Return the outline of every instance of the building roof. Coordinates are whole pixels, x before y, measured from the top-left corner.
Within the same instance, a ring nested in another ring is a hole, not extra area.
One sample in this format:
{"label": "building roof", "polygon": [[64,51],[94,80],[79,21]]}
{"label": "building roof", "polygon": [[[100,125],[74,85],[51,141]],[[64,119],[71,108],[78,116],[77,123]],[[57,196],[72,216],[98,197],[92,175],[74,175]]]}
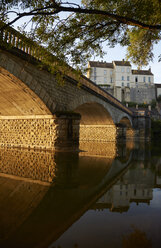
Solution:
{"label": "building roof", "polygon": [[157,84],[156,82],[155,87],[157,88],[161,88],[161,84]]}
{"label": "building roof", "polygon": [[152,74],[151,69],[147,70],[132,70],[132,74],[137,75],[153,75],[153,72]]}
{"label": "building roof", "polygon": [[113,70],[113,64],[111,63],[102,62],[96,61],[89,61],[89,63],[90,67],[94,67],[107,68],[112,68]]}
{"label": "building roof", "polygon": [[121,61],[112,61],[114,62],[116,66],[131,66],[130,62],[128,61],[123,60]]}

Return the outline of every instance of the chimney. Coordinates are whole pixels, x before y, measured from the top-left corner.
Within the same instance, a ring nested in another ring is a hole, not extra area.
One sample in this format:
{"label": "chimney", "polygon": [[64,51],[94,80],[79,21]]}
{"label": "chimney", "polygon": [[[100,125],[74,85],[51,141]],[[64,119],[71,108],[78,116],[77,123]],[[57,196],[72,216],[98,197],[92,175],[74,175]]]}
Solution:
{"label": "chimney", "polygon": [[149,72],[151,72],[151,67],[149,67]]}
{"label": "chimney", "polygon": [[138,109],[138,103],[136,106],[136,109]]}

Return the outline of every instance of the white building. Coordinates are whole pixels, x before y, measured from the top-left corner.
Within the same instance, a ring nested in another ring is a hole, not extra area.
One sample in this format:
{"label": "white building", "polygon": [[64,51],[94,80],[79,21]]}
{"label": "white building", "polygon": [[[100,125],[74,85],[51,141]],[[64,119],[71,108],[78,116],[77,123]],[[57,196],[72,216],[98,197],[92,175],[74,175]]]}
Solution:
{"label": "white building", "polygon": [[89,61],[88,65],[88,69],[87,77],[94,82],[105,89],[119,100],[122,101],[127,101],[127,102],[131,101],[139,103],[145,102],[148,103],[155,99],[154,76],[150,69],[148,70],[132,70],[130,62],[122,60],[123,61],[114,61],[111,63],[102,62],[94,61]]}

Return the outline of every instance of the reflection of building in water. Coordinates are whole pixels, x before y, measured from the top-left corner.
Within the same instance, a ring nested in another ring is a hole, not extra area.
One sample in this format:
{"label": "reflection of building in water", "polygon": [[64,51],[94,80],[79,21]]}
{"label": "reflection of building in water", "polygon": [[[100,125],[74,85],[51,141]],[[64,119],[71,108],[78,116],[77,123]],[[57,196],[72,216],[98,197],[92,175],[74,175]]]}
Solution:
{"label": "reflection of building in water", "polygon": [[98,200],[94,207],[95,209],[99,209],[108,208],[112,211],[123,212],[128,210],[131,202],[141,203],[145,203],[149,204],[152,199],[152,193],[153,187],[155,183],[155,175],[153,171],[149,168],[145,168],[144,163],[140,163],[135,166],[132,166],[122,178],[108,191]]}
{"label": "reflection of building in water", "polygon": [[158,188],[161,188],[161,159],[159,159],[156,165],[156,172],[157,170],[156,177],[156,185],[154,185]]}
{"label": "reflection of building in water", "polygon": [[156,187],[161,188],[161,175],[159,176],[158,174],[156,177]]}

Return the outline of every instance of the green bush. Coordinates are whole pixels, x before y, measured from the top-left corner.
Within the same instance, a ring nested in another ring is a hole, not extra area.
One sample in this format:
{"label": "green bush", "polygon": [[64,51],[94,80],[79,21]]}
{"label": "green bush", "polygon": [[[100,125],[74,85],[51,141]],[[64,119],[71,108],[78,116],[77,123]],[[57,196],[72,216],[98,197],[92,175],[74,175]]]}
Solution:
{"label": "green bush", "polygon": [[[151,105],[151,108],[155,108],[156,106],[156,100],[152,100],[150,104],[142,103],[139,103],[139,104],[135,102],[128,102],[128,107],[136,107],[137,104],[138,106],[138,108],[146,108],[147,109],[149,105]],[[126,102],[123,102],[124,105],[126,105]]]}
{"label": "green bush", "polygon": [[157,98],[157,102],[161,102],[161,96],[160,94]]}

